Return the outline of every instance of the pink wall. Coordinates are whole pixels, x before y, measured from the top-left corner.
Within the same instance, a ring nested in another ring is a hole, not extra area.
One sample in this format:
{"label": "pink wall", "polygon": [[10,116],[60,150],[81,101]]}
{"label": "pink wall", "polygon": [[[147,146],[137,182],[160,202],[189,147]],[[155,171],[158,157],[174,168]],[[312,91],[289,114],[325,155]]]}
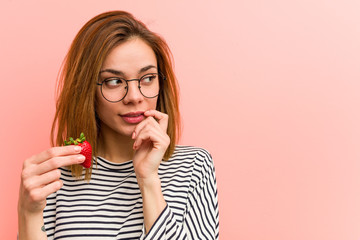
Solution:
{"label": "pink wall", "polygon": [[2,138],[0,180],[0,239],[14,239],[17,231],[16,206],[21,165],[24,159],[48,147],[49,132],[54,111],[54,83],[62,60],[75,34],[86,21],[100,12],[115,9],[128,10],[166,38],[174,54],[177,74],[180,82],[182,111],[184,123],[183,144],[196,145],[207,148],[213,155],[216,167],[219,192],[221,239],[272,240],[340,240],[360,240],[360,110],[360,0],[317,0],[201,1],[118,1],[69,1],[30,1],[4,0],[0,3],[1,103],[0,134]]}

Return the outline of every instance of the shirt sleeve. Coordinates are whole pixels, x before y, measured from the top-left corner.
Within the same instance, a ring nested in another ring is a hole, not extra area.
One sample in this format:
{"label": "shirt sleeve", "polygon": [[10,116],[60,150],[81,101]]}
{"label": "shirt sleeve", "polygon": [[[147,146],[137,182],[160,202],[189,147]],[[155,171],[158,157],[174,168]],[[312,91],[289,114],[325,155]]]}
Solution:
{"label": "shirt sleeve", "polygon": [[160,239],[205,239],[214,240],[219,238],[219,215],[218,206],[217,187],[215,174],[215,170],[211,155],[205,150],[201,150],[196,154],[194,168],[189,188],[189,192],[188,196],[186,209],[184,213],[183,221],[181,222],[176,221],[173,213],[171,207],[167,204],[165,208],[159,216],[147,234],[145,234],[145,228],[143,225],[143,232],[140,238],[141,240]]}

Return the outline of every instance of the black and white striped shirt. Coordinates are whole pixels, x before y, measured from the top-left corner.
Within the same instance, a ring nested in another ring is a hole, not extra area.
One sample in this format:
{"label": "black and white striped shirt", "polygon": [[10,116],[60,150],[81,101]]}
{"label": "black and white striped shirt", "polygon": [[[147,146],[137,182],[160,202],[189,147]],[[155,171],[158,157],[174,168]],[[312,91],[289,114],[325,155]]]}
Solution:
{"label": "black and white striped shirt", "polygon": [[218,239],[219,231],[219,220],[217,190],[214,165],[210,154],[204,149],[186,146],[176,146],[174,153],[168,161],[162,161],[159,167],[158,173],[161,180],[162,191],[167,205],[153,225],[149,232],[145,234],[143,218],[141,193],[137,183],[132,161],[121,163],[114,163],[99,157],[89,182],[75,180],[68,169],[61,169],[62,174],[61,178],[64,184],[62,188],[48,197],[47,204],[43,214],[46,232],[49,239],[142,239]]}

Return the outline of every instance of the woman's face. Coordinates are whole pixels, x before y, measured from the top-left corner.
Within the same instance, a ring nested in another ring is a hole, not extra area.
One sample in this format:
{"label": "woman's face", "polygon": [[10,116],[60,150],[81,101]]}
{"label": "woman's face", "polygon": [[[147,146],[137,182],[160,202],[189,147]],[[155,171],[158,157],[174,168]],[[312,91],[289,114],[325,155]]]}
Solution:
{"label": "woman's face", "polygon": [[[126,136],[131,136],[137,124],[143,120],[145,115],[141,114],[147,110],[156,109],[157,97],[151,98],[147,98],[142,95],[138,87],[138,81],[130,81],[128,84],[128,90],[126,96],[119,102],[112,103],[106,100],[102,95],[101,90],[101,86],[98,86],[96,94],[97,100],[97,113],[101,123],[102,127],[121,135]],[[133,38],[121,44],[113,49],[106,58],[102,66],[98,82],[101,83],[105,80],[112,80],[108,82],[110,86],[119,84],[119,78],[128,80],[133,79],[138,79],[147,74],[152,73],[157,73],[157,60],[154,52],[144,41],[139,38]],[[115,95],[119,91],[114,91]]]}

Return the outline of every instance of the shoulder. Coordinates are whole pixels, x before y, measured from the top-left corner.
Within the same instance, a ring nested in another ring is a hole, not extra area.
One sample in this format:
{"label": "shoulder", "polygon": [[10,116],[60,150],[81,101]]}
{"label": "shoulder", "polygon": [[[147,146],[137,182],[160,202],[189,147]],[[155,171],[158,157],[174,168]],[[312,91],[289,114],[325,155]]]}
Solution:
{"label": "shoulder", "polygon": [[175,158],[182,155],[186,155],[189,156],[194,155],[198,155],[198,154],[208,158],[208,159],[212,159],[211,154],[205,149],[200,147],[181,145],[176,145],[174,152],[171,158]]}
{"label": "shoulder", "polygon": [[204,169],[208,171],[213,168],[214,164],[213,165],[213,160],[211,154],[205,149],[200,147],[190,146],[180,145],[176,145],[175,149],[172,155],[168,161],[164,163],[166,164],[173,165],[192,165],[192,169],[200,171]]}
{"label": "shoulder", "polygon": [[182,177],[187,176],[189,181],[189,192],[199,191],[205,187],[205,185],[211,186],[212,190],[216,188],[216,182],[214,162],[213,161],[212,156],[209,151],[201,147],[177,145],[173,154],[166,164],[171,168],[175,170],[173,175],[182,175]]}

